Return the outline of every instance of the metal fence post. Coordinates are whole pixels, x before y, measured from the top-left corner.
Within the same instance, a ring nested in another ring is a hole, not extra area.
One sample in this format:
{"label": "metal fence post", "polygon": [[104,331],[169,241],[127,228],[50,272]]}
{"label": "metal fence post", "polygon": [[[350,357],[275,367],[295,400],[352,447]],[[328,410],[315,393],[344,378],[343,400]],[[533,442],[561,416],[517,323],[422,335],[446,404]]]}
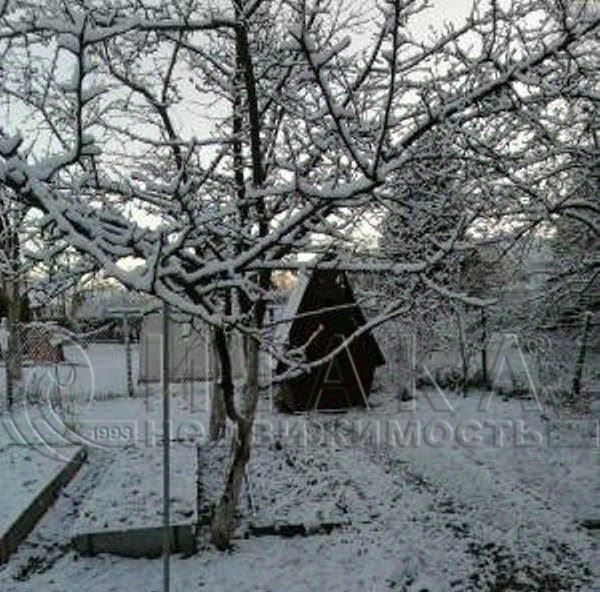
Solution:
{"label": "metal fence post", "polygon": [[123,315],[123,329],[125,349],[126,367],[127,391],[129,397],[132,398],[134,395],[134,389],[132,375],[132,365],[131,344],[129,320],[130,319],[126,311]]}
{"label": "metal fence post", "polygon": [[11,410],[13,405],[14,399],[14,385],[13,376],[11,368],[12,362],[12,345],[10,336],[9,334],[8,341],[8,346],[4,353],[5,353],[5,373],[6,385],[7,407],[9,411]]}
{"label": "metal fence post", "polygon": [[[149,387],[149,378],[150,377],[146,376],[144,381],[145,407],[147,411],[149,407],[149,394],[150,396]],[[148,365],[149,347],[148,343],[149,341],[149,335],[142,334],[141,338],[143,339],[144,357],[145,360]],[[140,341],[140,351],[142,347],[141,340]]]}
{"label": "metal fence post", "polygon": [[17,391],[16,396],[20,395],[19,385],[22,378],[22,369],[21,326],[16,315],[12,304],[9,304],[8,327],[8,333],[5,369],[6,374],[7,404],[8,409],[11,409],[16,400],[15,391]]}
{"label": "metal fence post", "polygon": [[164,592],[169,592],[170,588],[170,447],[170,407],[169,403],[170,359],[169,326],[169,306],[165,301],[163,311],[163,414],[163,588]]}

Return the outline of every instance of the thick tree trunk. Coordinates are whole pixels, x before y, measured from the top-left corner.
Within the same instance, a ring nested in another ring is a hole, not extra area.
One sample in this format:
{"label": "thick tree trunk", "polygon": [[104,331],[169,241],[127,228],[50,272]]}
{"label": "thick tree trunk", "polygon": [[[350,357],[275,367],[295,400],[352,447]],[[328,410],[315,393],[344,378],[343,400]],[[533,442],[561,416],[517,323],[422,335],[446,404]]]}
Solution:
{"label": "thick tree trunk", "polygon": [[209,358],[211,366],[210,371],[212,382],[209,435],[210,441],[216,441],[224,437],[226,428],[226,413],[223,390],[223,386],[218,379],[219,368],[217,362],[217,347],[213,338],[212,350]]}
{"label": "thick tree trunk", "polygon": [[579,396],[581,392],[583,371],[584,367],[587,349],[587,346],[592,315],[590,311],[586,311],[584,314],[584,320],[579,351],[575,367],[572,389],[573,397]]}
{"label": "thick tree trunk", "polygon": [[247,372],[244,403],[244,408],[241,415],[236,418],[236,428],[233,438],[233,458],[222,497],[216,509],[211,528],[211,539],[217,548],[224,549],[229,547],[234,528],[235,512],[244,480],[246,466],[250,458],[253,422],[259,394],[258,374],[259,370],[259,343],[252,338],[248,345]]}
{"label": "thick tree trunk", "polygon": [[455,309],[456,313],[457,327],[459,351],[461,362],[461,386],[463,395],[466,397],[468,380],[468,362],[466,348],[464,326],[464,320],[461,307],[458,304]]}
{"label": "thick tree trunk", "polygon": [[223,398],[223,390],[221,385],[216,379],[212,383],[210,420],[209,431],[209,437],[211,441],[217,441],[224,437],[226,428],[226,419],[225,408]]}
{"label": "thick tree trunk", "polygon": [[[245,395],[242,413],[238,414],[234,406],[231,360],[222,330],[217,329],[217,345],[221,362],[226,365],[222,369],[223,395],[227,416],[236,423],[236,431],[233,444],[234,450],[233,459],[222,498],[216,510],[212,526],[212,541],[219,549],[228,548],[233,533],[235,510],[244,478],[246,466],[250,456],[253,423],[259,392],[258,384],[259,366],[259,343],[254,338],[249,341],[247,350]],[[249,130],[250,157],[253,183],[256,188],[262,187],[265,180],[265,174],[261,144],[261,125],[254,70],[248,39],[243,17],[246,1],[242,0],[233,0],[237,24],[235,31],[236,53],[236,71],[235,80],[236,86],[243,81]],[[240,211],[243,220],[248,213],[243,182],[243,167],[240,169],[241,146],[236,146],[235,172]],[[263,302],[252,304],[242,294],[240,298],[242,310],[247,313],[253,309],[254,328],[259,329],[262,325],[265,307]],[[263,202],[259,199],[255,204],[257,216],[259,236],[267,236],[269,232],[269,221]],[[259,286],[266,291],[270,284],[270,272],[264,271],[259,274]],[[236,112],[239,107],[240,96],[236,94]],[[243,121],[239,119],[234,125],[238,125]],[[233,113],[235,118],[240,113]]]}
{"label": "thick tree trunk", "polygon": [[484,388],[489,388],[488,376],[487,361],[487,314],[485,308],[481,308],[481,326],[482,330],[481,345],[481,362],[482,384]]}
{"label": "thick tree trunk", "polygon": [[223,494],[216,509],[211,526],[211,540],[216,547],[223,550],[229,547],[234,528],[235,511],[243,483],[246,465],[250,457],[251,429],[251,422],[242,421],[238,424],[234,437],[234,455]]}

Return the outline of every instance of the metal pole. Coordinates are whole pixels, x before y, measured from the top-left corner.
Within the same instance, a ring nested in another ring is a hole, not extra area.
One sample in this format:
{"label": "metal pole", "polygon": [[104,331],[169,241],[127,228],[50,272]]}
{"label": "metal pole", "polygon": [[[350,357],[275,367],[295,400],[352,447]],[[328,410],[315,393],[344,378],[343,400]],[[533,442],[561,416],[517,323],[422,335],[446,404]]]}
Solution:
{"label": "metal pole", "polygon": [[7,406],[8,410],[11,410],[13,405],[14,399],[14,385],[12,369],[12,357],[13,353],[12,343],[12,339],[10,335],[10,331],[14,329],[8,329],[9,333],[8,338],[8,347],[4,353],[5,357],[5,372],[7,396]]}
{"label": "metal pole", "polygon": [[128,313],[127,315],[126,311],[123,315],[123,329],[125,349],[126,367],[127,391],[129,397],[132,398],[134,395],[134,390],[132,376],[132,362],[131,349],[130,330]]}
{"label": "metal pole", "polygon": [[170,379],[169,372],[170,361],[169,326],[169,306],[165,301],[163,312],[163,409],[163,588],[164,592],[169,592],[170,588],[170,475],[170,417],[169,394],[169,383]]}
{"label": "metal pole", "polygon": [[[185,336],[183,339],[184,349],[185,371],[184,369],[185,375],[183,379],[183,395],[184,399],[187,395],[189,390],[189,383],[191,379],[190,371],[189,348],[189,336]],[[190,396],[190,407],[191,405],[191,394]]]}
{"label": "metal pole", "polygon": [[150,379],[149,372],[149,363],[148,361],[149,349],[148,345],[149,337],[146,332],[142,332],[145,366],[144,365],[145,379],[144,381],[145,385],[145,401],[146,411],[149,407],[149,383]]}
{"label": "metal pole", "polygon": [[485,308],[481,307],[481,314],[482,338],[481,342],[482,344],[481,354],[482,374],[482,380],[484,388],[489,388],[488,380],[487,361],[487,316]]}

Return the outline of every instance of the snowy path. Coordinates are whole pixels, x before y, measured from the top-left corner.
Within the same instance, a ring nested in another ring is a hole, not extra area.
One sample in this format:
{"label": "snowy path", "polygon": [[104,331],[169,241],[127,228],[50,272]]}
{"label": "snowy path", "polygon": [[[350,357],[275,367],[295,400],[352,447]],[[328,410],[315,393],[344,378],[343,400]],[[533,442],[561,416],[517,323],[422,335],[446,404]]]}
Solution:
{"label": "snowy path", "polygon": [[488,589],[494,585],[523,584],[537,585],[542,589],[562,589],[569,581],[582,582],[590,575],[588,570],[591,565],[591,542],[586,533],[576,527],[573,520],[507,475],[498,473],[494,468],[475,462],[461,451],[437,450],[430,449],[415,455],[391,451],[389,462],[410,458],[406,471],[433,493],[439,508],[447,508],[453,519],[448,525],[460,539],[466,542],[470,555],[476,560],[476,568],[472,573],[474,589]]}
{"label": "snowy path", "polygon": [[[568,589],[570,584],[582,590],[592,590],[592,581],[598,581],[598,549],[589,532],[579,526],[581,516],[597,516],[600,487],[598,467],[599,451],[595,433],[584,432],[578,442],[579,448],[551,448],[544,441],[538,445],[514,447],[514,434],[507,433],[524,417],[515,401],[505,405],[499,404],[492,414],[487,409],[487,419],[498,423],[512,417],[502,447],[492,438],[484,438],[480,445],[470,447],[451,442],[438,447],[425,444],[401,447],[387,444],[376,448],[372,457],[390,467],[400,467],[408,481],[419,483],[435,497],[438,512],[434,519],[439,519],[447,508],[453,519],[447,525],[467,548],[476,565],[471,578],[475,590],[497,586],[529,586],[533,589],[552,590]],[[459,401],[451,415],[442,420],[455,428],[476,417],[474,401]],[[409,421],[417,419],[425,426],[440,415],[427,409],[404,416],[400,423],[406,427]],[[527,428],[531,432],[541,421],[539,415],[527,413]],[[371,420],[386,422],[385,414]]]}

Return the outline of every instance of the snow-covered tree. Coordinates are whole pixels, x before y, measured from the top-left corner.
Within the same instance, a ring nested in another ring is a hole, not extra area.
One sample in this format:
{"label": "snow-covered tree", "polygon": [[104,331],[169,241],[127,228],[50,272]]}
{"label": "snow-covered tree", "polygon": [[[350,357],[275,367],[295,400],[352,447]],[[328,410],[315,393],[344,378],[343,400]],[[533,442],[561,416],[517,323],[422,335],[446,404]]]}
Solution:
{"label": "snow-covered tree", "polygon": [[[269,295],[271,271],[299,266],[294,257],[314,243],[315,239],[351,241],[358,222],[395,191],[398,175],[420,156],[425,137],[437,130],[458,140],[462,161],[479,172],[468,196],[481,207],[469,210],[469,224],[485,209],[485,218],[515,216],[524,208],[538,207],[541,196],[527,191],[543,157],[534,137],[541,114],[552,114],[552,101],[572,99],[563,92],[566,73],[571,85],[585,77],[585,71],[572,66],[598,30],[599,17],[589,11],[571,12],[548,0],[475,3],[469,19],[427,40],[411,31],[411,19],[427,7],[417,0],[391,0],[356,14],[342,2],[234,0],[231,4],[178,0],[150,4],[131,1],[85,0],[77,2],[5,0],[0,5],[1,96],[4,112],[0,132],[0,181],[11,189],[16,201],[38,212],[37,223],[52,235],[53,249],[73,248],[128,288],[156,296],[181,311],[197,316],[216,327],[227,416],[237,424],[235,455],[213,531],[218,546],[228,545],[239,487],[250,452],[250,437],[258,392],[258,347],[263,340],[262,319]],[[403,261],[374,256],[333,258],[320,265],[413,279],[447,298],[470,298],[439,283],[434,272],[462,242],[465,219],[451,228],[436,201],[423,212],[429,228],[445,228],[443,236]],[[249,337],[249,369],[244,410],[234,407],[226,332],[233,328]],[[372,321],[377,324],[398,313],[401,303],[390,301]],[[558,153],[567,147],[552,133],[545,147]],[[228,307],[227,293],[237,304]]]}

